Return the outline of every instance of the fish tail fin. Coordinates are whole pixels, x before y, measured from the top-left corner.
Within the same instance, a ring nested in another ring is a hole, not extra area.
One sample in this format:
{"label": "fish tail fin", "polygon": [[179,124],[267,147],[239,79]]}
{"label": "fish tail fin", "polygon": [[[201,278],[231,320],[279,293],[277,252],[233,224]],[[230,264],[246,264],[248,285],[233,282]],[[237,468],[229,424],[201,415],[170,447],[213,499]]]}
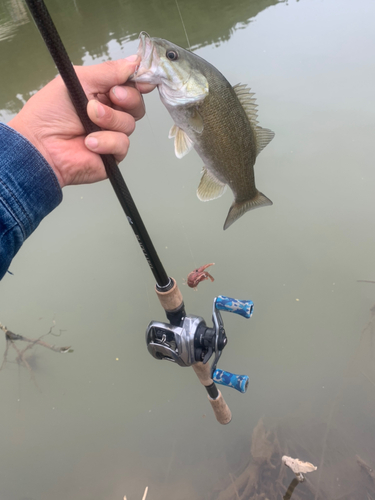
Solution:
{"label": "fish tail fin", "polygon": [[236,202],[235,200],[229,210],[226,220],[224,224],[224,231],[230,226],[244,214],[249,211],[263,206],[268,206],[273,204],[271,200],[266,197],[263,193],[257,191],[256,195],[250,199],[242,202]]}

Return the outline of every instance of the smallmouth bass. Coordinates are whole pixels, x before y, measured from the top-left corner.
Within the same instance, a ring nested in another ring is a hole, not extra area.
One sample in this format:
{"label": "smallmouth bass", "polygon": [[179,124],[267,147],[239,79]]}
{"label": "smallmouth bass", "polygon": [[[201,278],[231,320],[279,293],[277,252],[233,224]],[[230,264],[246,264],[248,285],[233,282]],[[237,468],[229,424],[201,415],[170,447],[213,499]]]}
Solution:
{"label": "smallmouth bass", "polygon": [[138,53],[142,62],[131,80],[157,85],[161,100],[175,121],[169,133],[169,137],[174,139],[175,153],[178,158],[185,156],[193,147],[204,161],[203,174],[197,192],[198,198],[202,201],[209,201],[222,196],[228,184],[234,195],[234,202],[230,208],[224,224],[224,231],[247,211],[272,204],[270,200],[255,187],[254,166],[257,156],[274,136],[273,132],[258,125],[255,99],[247,86],[239,84],[232,87],[223,75],[212,65],[197,55],[166,40],[158,38],[150,38],[147,33],[141,32]]}

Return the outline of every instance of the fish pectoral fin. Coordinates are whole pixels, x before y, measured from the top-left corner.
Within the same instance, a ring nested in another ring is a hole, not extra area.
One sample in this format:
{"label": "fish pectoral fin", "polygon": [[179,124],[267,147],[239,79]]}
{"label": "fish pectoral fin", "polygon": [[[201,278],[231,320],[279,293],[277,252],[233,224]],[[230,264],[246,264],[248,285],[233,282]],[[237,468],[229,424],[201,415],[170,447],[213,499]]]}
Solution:
{"label": "fish pectoral fin", "polygon": [[204,126],[203,119],[197,108],[193,108],[190,113],[188,117],[188,123],[189,127],[197,133],[201,134],[203,132]]}
{"label": "fish pectoral fin", "polygon": [[169,132],[168,138],[174,138],[176,136],[177,132],[179,129],[179,128],[175,123],[171,128]]}
{"label": "fish pectoral fin", "polygon": [[257,126],[255,130],[257,148],[256,149],[256,155],[258,155],[269,143],[273,139],[275,135],[273,131]]}
{"label": "fish pectoral fin", "polygon": [[267,198],[264,194],[258,191],[256,195],[252,199],[241,202],[234,202],[230,208],[226,220],[224,224],[224,230],[226,229],[248,211],[264,206],[268,206],[273,204],[271,200]]}
{"label": "fish pectoral fin", "polygon": [[176,156],[180,159],[188,153],[192,148],[194,144],[192,140],[188,136],[181,128],[174,124],[171,128],[169,134],[168,138],[174,138],[174,142],[175,152]]}
{"label": "fish pectoral fin", "polygon": [[205,167],[203,167],[203,174],[199,185],[197,191],[197,197],[202,201],[210,201],[220,197],[225,192],[226,188],[226,184],[220,181]]}

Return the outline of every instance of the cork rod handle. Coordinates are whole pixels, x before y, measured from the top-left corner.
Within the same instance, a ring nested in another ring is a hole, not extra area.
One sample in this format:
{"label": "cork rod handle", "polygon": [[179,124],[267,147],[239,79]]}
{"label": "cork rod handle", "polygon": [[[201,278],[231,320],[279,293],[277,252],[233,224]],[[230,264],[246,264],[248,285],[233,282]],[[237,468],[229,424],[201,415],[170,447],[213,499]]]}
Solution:
{"label": "cork rod handle", "polygon": [[[213,399],[208,393],[208,399],[211,405],[214,412],[215,416],[219,423],[224,425],[229,423],[232,419],[232,415],[230,410],[221,393],[220,390],[217,390],[218,396]],[[208,363],[204,364],[202,362],[198,362],[192,366],[202,385],[204,385],[207,390],[214,385],[213,381],[210,374],[210,367]]]}

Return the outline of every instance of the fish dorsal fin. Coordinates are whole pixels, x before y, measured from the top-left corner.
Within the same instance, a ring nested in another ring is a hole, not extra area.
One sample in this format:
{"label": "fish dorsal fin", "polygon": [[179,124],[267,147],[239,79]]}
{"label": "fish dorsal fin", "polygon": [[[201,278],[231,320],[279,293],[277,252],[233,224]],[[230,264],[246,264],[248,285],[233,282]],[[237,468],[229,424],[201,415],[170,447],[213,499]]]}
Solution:
{"label": "fish dorsal fin", "polygon": [[255,94],[250,92],[250,88],[245,84],[236,84],[233,88],[238,98],[246,113],[256,137],[256,142],[257,146],[256,151],[257,156],[271,140],[274,136],[274,132],[268,129],[264,129],[258,125],[257,114],[257,107],[256,100],[253,96]]}
{"label": "fish dorsal fin", "polygon": [[247,115],[250,122],[254,129],[255,129],[258,123],[257,116],[257,107],[256,100],[253,96],[255,94],[250,92],[250,88],[245,84],[236,84],[233,88],[237,96]]}
{"label": "fish dorsal fin", "polygon": [[257,155],[269,144],[275,135],[273,131],[257,126],[255,131],[256,135],[257,149]]}
{"label": "fish dorsal fin", "polygon": [[198,198],[202,201],[208,201],[213,200],[220,197],[225,192],[226,188],[226,184],[220,181],[205,167],[203,167],[203,174],[199,186],[197,190],[197,194]]}
{"label": "fish dorsal fin", "polygon": [[192,148],[194,143],[181,128],[174,124],[171,128],[169,134],[169,138],[174,138],[174,142],[175,152],[176,156],[180,159],[188,153]]}

